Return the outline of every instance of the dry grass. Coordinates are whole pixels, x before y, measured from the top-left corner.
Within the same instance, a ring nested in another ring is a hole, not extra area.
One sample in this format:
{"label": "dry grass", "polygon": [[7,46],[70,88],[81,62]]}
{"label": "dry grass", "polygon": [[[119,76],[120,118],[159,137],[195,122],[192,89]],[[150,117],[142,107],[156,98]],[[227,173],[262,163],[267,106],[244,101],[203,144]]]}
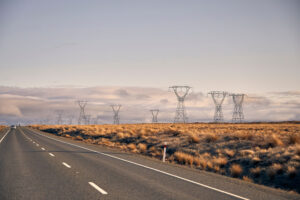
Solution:
{"label": "dry grass", "polygon": [[224,149],[224,152],[227,156],[232,157],[235,155],[235,151],[233,150],[228,149]]}
{"label": "dry grass", "polygon": [[0,131],[1,131],[6,128],[7,128],[7,126],[1,125],[0,126]]}
{"label": "dry grass", "polygon": [[250,169],[250,173],[255,177],[259,177],[261,173],[261,168],[259,167],[254,168]]}
{"label": "dry grass", "polygon": [[189,137],[190,144],[191,143],[199,143],[200,142],[200,138],[196,135],[195,134],[191,134]]}
{"label": "dry grass", "polygon": [[214,165],[221,166],[219,167],[224,167],[227,163],[228,162],[227,158],[223,157],[220,157],[213,159],[213,161],[212,161]]}
{"label": "dry grass", "polygon": [[138,148],[141,152],[146,153],[147,151],[147,145],[143,143],[139,143],[138,146]]}
{"label": "dry grass", "polygon": [[253,180],[247,176],[243,176],[242,180],[243,179],[245,181],[249,182],[253,182]]}
{"label": "dry grass", "polygon": [[167,153],[167,161],[174,163],[181,164],[225,175],[239,178],[257,183],[278,187],[284,189],[300,191],[296,184],[300,181],[299,169],[300,171],[300,124],[278,123],[262,123],[260,124],[133,124],[111,125],[51,125],[34,125],[30,127],[50,133],[76,140],[81,140],[88,143],[97,144],[145,155],[158,159],[162,159],[163,142],[168,142]]}
{"label": "dry grass", "polygon": [[268,138],[267,139],[268,144],[272,147],[282,146],[284,145],[280,138],[276,135],[273,134]]}
{"label": "dry grass", "polygon": [[212,142],[216,142],[218,140],[218,136],[216,134],[210,133],[211,134],[207,134],[205,138],[205,141],[209,143]]}
{"label": "dry grass", "polygon": [[136,145],[133,143],[131,143],[127,145],[128,149],[130,149],[132,151],[136,151],[137,149]]}
{"label": "dry grass", "polygon": [[292,134],[291,136],[290,134],[289,140],[289,144],[300,144],[300,134]]}
{"label": "dry grass", "polygon": [[288,173],[289,178],[294,178],[296,176],[297,172],[296,168],[292,166],[288,166],[287,171],[287,175]]}
{"label": "dry grass", "polygon": [[187,164],[192,165],[194,161],[194,157],[192,155],[182,152],[175,152],[174,157],[175,155],[175,161],[176,159],[179,163],[183,164]]}
{"label": "dry grass", "polygon": [[231,164],[230,171],[230,172],[233,177],[238,177],[242,174],[243,170],[241,166],[242,165],[237,164],[233,164],[232,166]]}

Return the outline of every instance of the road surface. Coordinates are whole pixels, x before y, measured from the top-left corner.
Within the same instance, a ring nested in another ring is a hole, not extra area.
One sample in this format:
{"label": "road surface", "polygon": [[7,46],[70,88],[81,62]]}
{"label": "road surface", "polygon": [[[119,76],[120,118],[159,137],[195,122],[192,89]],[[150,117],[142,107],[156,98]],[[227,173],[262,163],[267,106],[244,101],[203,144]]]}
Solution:
{"label": "road surface", "polygon": [[132,200],[151,199],[156,200],[160,199],[165,200],[171,199],[200,200],[220,199],[224,200],[231,199],[251,199],[255,200],[264,199],[300,199],[298,195],[285,192],[210,173],[169,164],[141,156],[109,149],[99,146],[67,139],[19,126],[17,129],[8,129],[0,132],[0,200],[7,200],[21,199],[26,200],[56,200],[60,199],[64,200],[105,199],[128,199]]}

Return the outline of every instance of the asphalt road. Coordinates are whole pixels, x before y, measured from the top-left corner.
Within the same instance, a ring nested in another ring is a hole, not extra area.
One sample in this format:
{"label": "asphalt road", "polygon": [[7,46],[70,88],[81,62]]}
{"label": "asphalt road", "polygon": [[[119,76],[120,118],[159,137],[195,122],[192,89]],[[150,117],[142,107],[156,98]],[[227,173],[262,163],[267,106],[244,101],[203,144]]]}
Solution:
{"label": "asphalt road", "polygon": [[0,133],[0,200],[11,200],[17,199],[28,200],[47,200],[90,199],[128,199],[132,200],[139,199],[172,199],[201,200],[220,199],[224,200],[231,199],[273,199],[300,199],[300,195],[293,194],[262,186],[202,171],[164,163],[137,155],[123,152],[55,136],[22,127],[15,129],[5,130]]}

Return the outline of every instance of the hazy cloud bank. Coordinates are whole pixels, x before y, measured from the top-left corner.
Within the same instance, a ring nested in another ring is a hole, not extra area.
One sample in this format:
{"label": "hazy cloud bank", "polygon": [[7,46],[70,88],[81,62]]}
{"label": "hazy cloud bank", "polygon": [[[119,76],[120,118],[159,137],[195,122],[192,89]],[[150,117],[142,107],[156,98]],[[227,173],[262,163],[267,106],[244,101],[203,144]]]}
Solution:
{"label": "hazy cloud bank", "polygon": [[[123,104],[120,113],[121,123],[142,123],[151,121],[151,114],[148,110],[159,108],[160,112],[158,117],[160,122],[172,122],[176,108],[177,100],[174,94],[166,89],[133,87],[94,87],[82,88],[70,87],[48,88],[28,88],[8,87],[0,86],[0,119],[1,123],[14,123],[18,122],[27,123],[56,123],[57,113],[60,109],[63,113],[63,119],[64,123],[76,123],[78,119],[79,108],[75,100],[87,100],[86,114],[91,115],[91,123],[112,123],[112,113],[110,106],[112,104]],[[293,120],[300,120],[300,91],[287,91],[285,92],[271,92],[263,95],[259,94],[250,94],[245,98],[244,109],[244,113],[247,121],[270,121]],[[212,99],[206,93],[194,91],[186,98],[186,106],[189,119],[190,122],[200,121],[205,122],[211,121],[214,113],[214,105]],[[232,113],[233,105],[231,98],[226,98],[223,109],[225,120],[230,121]]]}

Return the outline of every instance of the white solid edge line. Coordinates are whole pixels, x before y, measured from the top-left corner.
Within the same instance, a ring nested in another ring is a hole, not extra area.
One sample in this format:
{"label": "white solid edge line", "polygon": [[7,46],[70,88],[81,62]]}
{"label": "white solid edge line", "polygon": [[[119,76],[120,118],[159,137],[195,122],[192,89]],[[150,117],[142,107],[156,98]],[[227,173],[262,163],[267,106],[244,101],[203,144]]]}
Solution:
{"label": "white solid edge line", "polygon": [[49,153],[50,156],[55,157],[55,155],[51,153]]}
{"label": "white solid edge line", "polygon": [[10,131],[10,128],[1,139],[0,142],[0,144],[7,135]]}
{"label": "white solid edge line", "polygon": [[89,151],[93,152],[110,157],[116,159],[129,163],[145,168],[167,175],[174,177],[178,179],[186,181],[203,187],[222,193],[241,199],[246,200],[251,200],[249,199],[238,195],[232,194],[234,193],[227,192],[223,190],[212,187],[195,181],[178,176],[167,172],[163,171],[150,167],[137,163],[121,158],[108,154],[101,152],[89,149],[78,145],[69,143],[67,142],[61,141],[57,139],[49,137],[50,136],[43,135],[34,131],[31,131],[37,134],[59,142],[64,143],[69,145],[78,147]]}
{"label": "white solid edge line", "polygon": [[105,195],[108,194],[107,192],[98,186],[94,183],[92,182],[88,182],[89,184],[101,193]]}
{"label": "white solid edge line", "polygon": [[68,168],[71,168],[71,166],[64,162],[61,163]]}

